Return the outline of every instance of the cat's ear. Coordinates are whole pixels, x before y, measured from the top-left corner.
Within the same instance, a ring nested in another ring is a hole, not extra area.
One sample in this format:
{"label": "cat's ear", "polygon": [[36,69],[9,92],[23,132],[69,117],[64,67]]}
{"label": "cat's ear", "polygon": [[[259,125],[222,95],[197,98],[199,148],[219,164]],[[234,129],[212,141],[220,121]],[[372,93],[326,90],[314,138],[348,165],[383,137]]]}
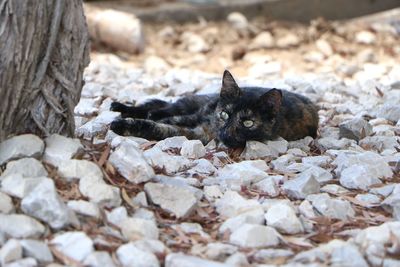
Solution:
{"label": "cat's ear", "polygon": [[281,106],[282,100],[282,91],[274,88],[275,89],[271,89],[260,97],[260,102],[259,102],[261,106],[270,109],[268,110],[272,110],[273,114],[277,114],[279,111]]}
{"label": "cat's ear", "polygon": [[230,99],[240,97],[241,93],[241,91],[239,87],[233,77],[231,73],[227,70],[225,70],[223,75],[222,84],[220,95],[221,98],[224,99]]}

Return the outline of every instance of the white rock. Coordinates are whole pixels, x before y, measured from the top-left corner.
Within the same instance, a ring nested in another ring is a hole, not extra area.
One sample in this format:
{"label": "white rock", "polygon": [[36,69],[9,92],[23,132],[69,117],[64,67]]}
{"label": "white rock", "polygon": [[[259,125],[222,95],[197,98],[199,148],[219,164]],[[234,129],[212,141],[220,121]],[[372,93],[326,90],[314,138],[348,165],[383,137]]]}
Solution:
{"label": "white rock", "polygon": [[22,249],[21,245],[19,241],[15,239],[9,239],[2,247],[0,251],[0,262],[3,266],[13,261],[18,260],[22,258]]}
{"label": "white rock", "polygon": [[39,261],[41,263],[46,263],[53,262],[54,259],[50,250],[47,244],[43,242],[38,240],[29,239],[25,239],[20,241],[21,244],[23,249],[23,255],[25,256],[32,257]]}
{"label": "white rock", "polygon": [[330,193],[328,194],[337,195],[341,195],[349,193],[349,190],[348,190],[343,187],[339,185],[333,184],[327,184],[321,188],[321,192]]}
{"label": "white rock", "polygon": [[389,251],[399,242],[400,238],[399,234],[400,232],[400,221],[394,222],[388,222],[381,224],[383,225],[369,227],[364,229],[360,231],[354,239],[355,244],[362,248],[365,251],[367,259],[375,266],[381,265],[384,259],[388,258]]}
{"label": "white rock", "polygon": [[175,173],[179,171],[181,171],[191,166],[193,164],[188,159],[182,156],[180,156],[170,155],[164,152],[158,147],[154,147],[145,151],[144,154],[145,157],[152,166],[155,167],[162,169],[165,169],[166,172],[170,174]]}
{"label": "white rock", "polygon": [[142,250],[152,252],[150,253],[161,255],[159,254],[164,254],[167,250],[166,246],[161,241],[152,239],[142,239],[138,240],[133,242],[133,243],[137,248]]}
{"label": "white rock", "polygon": [[254,259],[258,262],[270,262],[275,260],[276,259],[283,259],[291,257],[294,253],[290,250],[282,249],[276,249],[270,248],[272,249],[261,249],[257,251],[254,255]]}
{"label": "white rock", "polygon": [[24,258],[12,262],[4,266],[9,267],[34,267],[38,266],[38,265],[37,261],[33,258]]}
{"label": "white rock", "polygon": [[188,178],[178,177],[180,176],[173,177],[161,175],[156,175],[152,182],[155,182],[160,184],[169,185],[175,187],[179,187],[189,191],[193,193],[197,200],[201,200],[203,196],[203,192],[201,189],[195,188],[202,186],[196,178]]}
{"label": "white rock", "polygon": [[320,189],[320,186],[318,182],[314,177],[315,176],[309,175],[311,176],[299,176],[299,177],[285,182],[282,187],[288,195],[290,197],[298,199],[303,199],[307,197],[307,195],[318,193],[319,193]]}
{"label": "white rock", "polygon": [[99,108],[98,107],[102,100],[102,97],[90,98],[81,97],[81,98],[76,106],[75,105],[74,111],[75,115],[84,116],[91,116],[96,115],[96,114],[99,110]]}
{"label": "white rock", "polygon": [[367,190],[371,185],[380,184],[382,183],[377,177],[370,173],[369,169],[364,165],[354,165],[345,169],[341,172],[340,179],[340,184],[345,187],[351,189],[358,189]]}
{"label": "white rock", "polygon": [[206,233],[204,231],[201,225],[197,223],[191,223],[186,222],[175,225],[173,225],[172,228],[176,230],[177,229],[181,230],[183,233],[188,234],[197,234],[202,237],[206,239],[210,239],[210,236]]}
{"label": "white rock", "polygon": [[271,33],[266,31],[259,33],[252,41],[249,46],[249,49],[253,50],[254,49],[261,49],[270,48],[274,46],[274,39]]}
{"label": "white rock", "polygon": [[355,199],[359,200],[360,202],[365,203],[364,207],[371,207],[376,206],[381,203],[381,199],[377,196],[373,194],[357,194],[355,197]]}
{"label": "white rock", "polygon": [[279,195],[280,193],[279,187],[278,186],[274,179],[272,177],[268,177],[258,182],[253,184],[252,187],[253,188],[267,194],[271,197],[275,197]]}
{"label": "white rock", "polygon": [[312,205],[311,204],[308,200],[303,200],[299,206],[298,207],[299,213],[305,217],[306,218],[311,219],[317,217],[317,215],[314,210]]}
{"label": "white rock", "polygon": [[279,48],[286,48],[295,46],[299,45],[301,41],[299,37],[296,35],[292,33],[287,33],[287,34],[277,39],[276,44]]}
{"label": "white rock", "polygon": [[199,53],[206,52],[210,50],[210,47],[204,39],[199,35],[195,33],[191,32],[184,32],[181,37],[182,38],[182,42],[186,50],[192,53]]}
{"label": "white rock", "polygon": [[56,235],[50,242],[56,249],[65,255],[77,261],[82,261],[89,255],[94,251],[93,242],[84,232],[80,232],[76,231],[77,232],[64,232],[66,233]]}
{"label": "white rock", "polygon": [[328,156],[320,155],[322,156],[314,156],[304,157],[302,158],[302,162],[303,164],[319,166],[320,167],[325,167],[333,160]]}
{"label": "white rock", "polygon": [[204,186],[204,195],[207,200],[211,202],[211,201],[215,201],[215,200],[220,198],[224,195],[223,194],[220,189],[219,186],[215,185],[210,185],[212,186]]}
{"label": "white rock", "polygon": [[127,218],[119,223],[119,225],[121,229],[121,231],[125,238],[132,241],[140,239],[158,239],[159,235],[159,231],[154,221],[138,218]]}
{"label": "white rock", "polygon": [[111,207],[119,206],[121,202],[120,189],[115,186],[111,186],[107,184],[102,180],[99,181],[98,178],[88,176],[80,179],[79,184],[79,188],[80,192],[92,202],[96,203],[100,206],[104,206]]}
{"label": "white rock", "polygon": [[53,134],[45,139],[46,147],[45,152],[44,150],[43,160],[55,166],[58,166],[60,162],[65,160],[70,159],[81,149],[83,149],[83,147],[79,140],[80,139],[73,139],[62,136],[57,134]]}
{"label": "white rock", "polygon": [[249,266],[249,261],[248,263],[247,256],[243,253],[239,252],[230,256],[225,260],[225,264],[227,264],[233,266]]}
{"label": "white rock", "polygon": [[94,163],[90,161],[86,160],[69,159],[69,160],[62,161],[58,166],[58,173],[64,178],[70,180],[76,178],[80,179],[84,177],[94,177],[98,179],[98,180],[102,180],[103,176],[103,174],[99,166]]}
{"label": "white rock", "polygon": [[40,162],[34,158],[24,158],[17,160],[8,162],[5,170],[0,177],[0,181],[1,180],[5,178],[9,175],[21,174],[22,177],[31,178],[38,177],[47,176],[48,174],[46,170]]}
{"label": "white rock", "polygon": [[140,183],[145,182],[153,178],[155,174],[153,168],[149,164],[144,157],[142,152],[139,149],[127,142],[122,142],[118,148],[110,154],[109,161],[116,168],[121,175],[129,181],[135,183]]}
{"label": "white rock", "polygon": [[174,149],[180,149],[185,141],[189,141],[188,140],[185,136],[173,136],[175,137],[170,137],[160,141],[154,146],[162,150],[163,151]]}
{"label": "white rock", "polygon": [[377,114],[378,117],[383,118],[384,118],[390,121],[397,122],[400,120],[400,109],[399,105],[396,105],[387,103],[380,107],[380,108]]}
{"label": "white rock", "polygon": [[136,196],[131,198],[131,199],[133,203],[139,206],[147,207],[148,205],[148,203],[145,192],[139,192]]}
{"label": "white rock", "polygon": [[186,157],[188,158],[195,159],[200,158],[205,156],[206,152],[206,150],[204,146],[201,141],[197,140],[187,140],[189,141],[185,141],[182,145],[181,152],[180,150],[181,155]]}
{"label": "white rock", "polygon": [[155,56],[152,55],[147,57],[144,62],[144,70],[148,73],[152,75],[160,75],[165,74],[170,67],[168,63],[163,59],[159,57]]}
{"label": "white rock", "polygon": [[126,219],[128,218],[128,216],[127,211],[125,207],[121,206],[121,207],[114,208],[113,210],[109,212],[107,210],[106,213],[107,221],[117,226],[120,226],[120,223]]}
{"label": "white rock", "polygon": [[66,226],[73,221],[72,217],[74,216],[73,214],[59,196],[57,192],[56,188],[52,179],[43,179],[29,194],[24,197],[21,203],[21,208],[23,211],[25,213],[46,222],[53,228],[57,229],[62,228]]}
{"label": "white rock", "polygon": [[22,198],[26,196],[30,191],[44,180],[48,179],[47,177],[25,178],[22,175],[17,173],[18,174],[9,174],[1,183],[1,190],[6,193],[10,195],[18,198]]}
{"label": "white rock", "polygon": [[0,214],[0,228],[3,233],[14,238],[36,238],[41,236],[45,231],[45,227],[39,222],[37,220],[22,214],[12,214],[8,215],[4,214]]}
{"label": "white rock", "polygon": [[25,157],[30,157],[39,158],[42,156],[44,149],[44,142],[38,137],[34,135],[30,134],[25,134],[23,135],[15,136],[8,139],[0,143],[0,165],[6,163],[11,160],[14,160]]}
{"label": "white rock", "polygon": [[341,138],[339,141],[337,138],[329,137],[325,137],[318,139],[318,144],[325,148],[326,149],[346,149],[351,146],[355,144],[355,142],[356,141],[345,138]]}
{"label": "white rock", "polygon": [[14,211],[14,206],[11,197],[10,198],[7,194],[0,192],[0,213],[6,214],[10,213]]}
{"label": "white rock", "polygon": [[300,177],[307,177],[308,179],[311,177],[315,178],[319,183],[324,183],[332,180],[333,178],[332,174],[328,171],[320,167],[316,166],[307,166],[307,168],[298,175],[298,179]]}
{"label": "white rock", "polygon": [[373,132],[372,126],[368,122],[361,118],[353,118],[355,119],[349,120],[344,122],[339,125],[339,134],[340,138],[345,138],[352,139],[358,141],[362,139],[367,136],[371,135]]}
{"label": "white rock", "polygon": [[352,218],[356,215],[351,205],[348,201],[338,199],[330,198],[328,194],[322,193],[323,194],[318,194],[307,196],[307,200],[311,202],[315,209],[324,216],[341,220],[347,220]]}
{"label": "white rock", "polygon": [[355,36],[356,43],[357,42],[361,44],[374,44],[376,41],[376,35],[369,31],[359,31]]}
{"label": "white rock", "polygon": [[147,183],[144,188],[147,195],[151,202],[159,206],[163,209],[179,218],[189,216],[194,210],[197,204],[197,200],[192,192],[184,188],[170,185],[166,185],[154,183]]}
{"label": "white rock", "polygon": [[288,154],[284,155],[283,155],[272,161],[271,162],[272,165],[274,169],[275,170],[283,173],[288,172],[287,167],[293,163],[297,162],[296,161],[296,157],[292,155]]}
{"label": "white rock", "polygon": [[199,160],[195,160],[193,163],[197,164],[189,170],[190,173],[197,174],[211,175],[215,173],[217,170],[208,160],[204,159],[197,159]]}
{"label": "white rock", "polygon": [[207,259],[216,260],[220,261],[225,259],[226,257],[235,253],[238,251],[238,247],[228,244],[216,242],[217,243],[209,243],[206,245],[206,249],[205,254],[207,258]]}
{"label": "white rock", "polygon": [[253,209],[249,210],[247,210],[235,216],[228,219],[220,226],[219,231],[222,235],[225,231],[230,230],[228,231],[232,232],[236,230],[242,226],[242,225],[247,223],[252,224],[257,224],[261,225],[265,223],[264,213],[264,209],[260,206],[258,206]]}
{"label": "white rock", "polygon": [[93,252],[87,256],[83,263],[85,266],[96,267],[112,267],[116,266],[113,261],[109,253],[104,251],[95,251]]}
{"label": "white rock", "polygon": [[248,161],[244,161],[237,163],[229,164],[224,167],[217,172],[217,179],[224,182],[228,184],[235,184],[240,186],[243,185],[249,185],[256,182],[260,181],[268,177],[268,175],[266,172],[269,168],[264,160],[249,160]]}
{"label": "white rock", "polygon": [[315,44],[316,44],[316,46],[325,56],[329,56],[333,55],[333,51],[332,47],[328,41],[324,39],[318,39]]}
{"label": "white rock", "polygon": [[206,267],[204,266],[211,267],[231,267],[231,265],[226,264],[213,261],[207,260],[197,257],[185,255],[181,253],[171,253],[167,255],[165,262],[165,267]]}
{"label": "white rock", "polygon": [[268,157],[278,157],[280,153],[281,154],[286,152],[287,151],[288,143],[286,140],[281,140],[277,141],[267,141],[267,143],[266,144],[261,142],[255,141],[250,141],[246,142],[246,146],[241,155],[242,158],[247,159],[252,159]]}
{"label": "white rock", "polygon": [[96,218],[100,218],[100,212],[99,207],[95,204],[87,201],[81,200],[70,200],[72,201],[68,201],[67,206],[72,210],[79,214],[87,216]]}
{"label": "white rock", "polygon": [[234,191],[226,191],[223,196],[223,197],[216,201],[215,205],[216,207],[217,212],[222,216],[227,217],[229,218],[237,215],[243,212],[254,209],[261,206],[256,200],[252,199],[246,199]]}
{"label": "white rock", "polygon": [[335,170],[337,174],[340,174],[344,169],[353,165],[364,165],[367,169],[370,174],[371,175],[378,178],[392,177],[393,173],[390,167],[383,157],[378,154],[373,152],[368,151],[363,153],[351,152],[343,152],[339,154],[333,163],[337,166],[336,170]]}
{"label": "white rock", "polygon": [[237,31],[238,31],[239,34],[246,35],[249,33],[250,29],[250,25],[247,19],[242,13],[236,12],[232,12],[227,16],[227,20],[231,27]]}
{"label": "white rock", "polygon": [[395,149],[399,146],[400,138],[400,137],[396,136],[368,136],[360,141],[360,146],[364,147],[370,150],[374,150],[380,152],[382,152],[386,150],[390,150],[394,153],[396,153],[398,149]]}
{"label": "white rock", "polygon": [[243,247],[262,247],[277,246],[280,242],[280,237],[278,233],[274,228],[267,226],[251,224],[245,224],[231,234],[230,239],[230,243]]}
{"label": "white rock", "polygon": [[266,223],[269,226],[273,227],[281,233],[288,234],[296,234],[300,233],[304,231],[303,226],[301,222],[297,216],[295,210],[290,206],[283,204],[276,204],[269,209],[265,215]]}
{"label": "white rock", "polygon": [[120,112],[107,111],[103,111],[96,117],[78,128],[75,130],[76,135],[81,136],[86,139],[90,139],[101,133],[105,133],[107,130],[111,122],[120,116]]}
{"label": "white rock", "polygon": [[389,184],[379,187],[375,187],[370,189],[369,192],[375,194],[385,197],[389,196],[393,191],[395,186],[395,184]]}
{"label": "white rock", "polygon": [[132,217],[135,218],[139,218],[149,220],[156,221],[156,216],[155,218],[154,212],[144,208],[139,208],[133,213]]}
{"label": "white rock", "polygon": [[116,254],[118,258],[118,259],[124,267],[159,267],[160,265],[159,261],[155,255],[147,251],[142,250],[138,248],[133,244],[132,243],[128,243],[121,246],[117,249]]}

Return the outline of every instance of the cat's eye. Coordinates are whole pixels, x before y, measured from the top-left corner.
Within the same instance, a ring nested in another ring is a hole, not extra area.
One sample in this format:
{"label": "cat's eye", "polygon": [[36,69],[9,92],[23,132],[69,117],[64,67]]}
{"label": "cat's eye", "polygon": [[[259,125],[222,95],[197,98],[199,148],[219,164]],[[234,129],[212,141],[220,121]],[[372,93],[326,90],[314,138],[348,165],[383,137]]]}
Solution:
{"label": "cat's eye", "polygon": [[252,127],[254,124],[255,123],[251,120],[245,120],[244,122],[243,120],[243,125],[248,128]]}
{"label": "cat's eye", "polygon": [[220,118],[224,120],[228,120],[229,116],[227,112],[222,111],[222,113],[221,111],[219,115],[220,117]]}

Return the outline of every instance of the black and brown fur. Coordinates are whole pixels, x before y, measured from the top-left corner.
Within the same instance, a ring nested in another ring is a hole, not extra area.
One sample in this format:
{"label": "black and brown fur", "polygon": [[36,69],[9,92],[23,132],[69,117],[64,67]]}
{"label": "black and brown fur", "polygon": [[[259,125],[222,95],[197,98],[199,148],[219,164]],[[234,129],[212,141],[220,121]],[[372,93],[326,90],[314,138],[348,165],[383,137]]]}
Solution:
{"label": "black and brown fur", "polygon": [[[168,137],[184,135],[190,139],[200,139],[204,144],[213,139],[221,141],[228,147],[243,147],[248,140],[254,140],[261,141],[272,140],[280,136],[289,141],[303,138],[307,136],[317,137],[318,117],[316,106],[304,96],[283,90],[257,87],[247,87],[239,88],[229,71],[224,71],[221,90],[220,94],[204,95],[193,95],[184,97],[173,103],[160,100],[154,100],[139,106],[129,106],[116,102],[112,103],[111,110],[121,112],[122,119],[112,121],[110,129],[120,135],[142,137],[151,140],[161,140]],[[246,127],[244,121],[251,121],[252,127]]]}

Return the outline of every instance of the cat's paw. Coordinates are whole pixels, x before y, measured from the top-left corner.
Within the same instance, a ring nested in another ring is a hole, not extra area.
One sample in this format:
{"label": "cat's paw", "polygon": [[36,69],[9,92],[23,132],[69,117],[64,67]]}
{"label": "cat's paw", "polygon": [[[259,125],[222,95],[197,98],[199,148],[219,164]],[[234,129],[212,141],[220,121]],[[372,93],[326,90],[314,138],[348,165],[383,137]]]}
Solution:
{"label": "cat's paw", "polygon": [[123,104],[118,102],[112,102],[110,107],[110,111],[120,112],[124,112],[126,109],[126,105]]}
{"label": "cat's paw", "polygon": [[124,135],[124,133],[127,127],[127,122],[123,119],[117,119],[113,121],[112,121],[110,125],[110,130],[111,130],[115,133],[119,135]]}

